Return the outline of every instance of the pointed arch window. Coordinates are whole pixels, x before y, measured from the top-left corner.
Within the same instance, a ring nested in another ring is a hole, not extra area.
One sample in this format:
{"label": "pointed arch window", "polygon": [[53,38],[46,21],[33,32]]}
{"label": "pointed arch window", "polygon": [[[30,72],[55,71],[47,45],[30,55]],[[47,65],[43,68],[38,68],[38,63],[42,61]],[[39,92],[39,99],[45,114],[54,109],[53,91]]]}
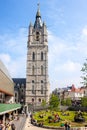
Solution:
{"label": "pointed arch window", "polygon": [[22,82],[21,86],[24,87],[24,84]]}
{"label": "pointed arch window", "polygon": [[41,94],[43,94],[43,80],[41,80]]}
{"label": "pointed arch window", "polygon": [[34,80],[32,80],[32,94],[35,94],[35,91]]}
{"label": "pointed arch window", "polygon": [[43,75],[43,66],[41,66],[41,75]]}
{"label": "pointed arch window", "polygon": [[34,83],[34,80],[32,80],[32,83]]}
{"label": "pointed arch window", "polygon": [[32,87],[32,94],[35,94],[35,89],[33,84]]}
{"label": "pointed arch window", "polygon": [[35,69],[33,65],[32,67],[32,75],[34,75],[35,71]]}
{"label": "pointed arch window", "polygon": [[41,86],[41,94],[43,94],[43,83]]}
{"label": "pointed arch window", "polygon": [[41,83],[43,83],[43,80],[41,80]]}
{"label": "pointed arch window", "polygon": [[34,102],[34,98],[32,98],[32,102]]}
{"label": "pointed arch window", "polygon": [[40,97],[39,99],[38,99],[40,103],[41,101]]}
{"label": "pointed arch window", "polygon": [[43,60],[43,52],[41,52],[41,60]]}
{"label": "pointed arch window", "polygon": [[35,59],[35,52],[33,52],[32,57],[33,62]]}

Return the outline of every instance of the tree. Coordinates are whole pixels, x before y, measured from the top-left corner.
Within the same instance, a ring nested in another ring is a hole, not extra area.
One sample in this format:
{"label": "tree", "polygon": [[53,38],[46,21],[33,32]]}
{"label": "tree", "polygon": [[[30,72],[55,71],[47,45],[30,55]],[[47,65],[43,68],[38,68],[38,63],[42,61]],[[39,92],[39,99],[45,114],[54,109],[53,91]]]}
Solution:
{"label": "tree", "polygon": [[80,70],[83,72],[83,76],[80,77],[84,80],[83,81],[82,83],[85,84],[83,85],[87,87],[87,58],[86,61],[83,65],[82,69]]}
{"label": "tree", "polygon": [[61,101],[61,105],[65,106],[66,104],[66,100],[62,99]]}
{"label": "tree", "polygon": [[66,100],[66,104],[67,106],[71,106],[72,102],[71,103],[71,98],[67,98]]}
{"label": "tree", "polygon": [[82,99],[81,97],[81,104],[83,107],[87,107],[87,97],[83,97]]}
{"label": "tree", "polygon": [[41,106],[44,108],[46,105],[46,100],[42,100]]}
{"label": "tree", "polygon": [[68,99],[63,99],[61,102],[62,105],[65,106],[71,106],[72,103],[71,98],[66,98]]}
{"label": "tree", "polygon": [[57,95],[52,94],[49,101],[50,108],[58,108],[59,103],[59,99]]}

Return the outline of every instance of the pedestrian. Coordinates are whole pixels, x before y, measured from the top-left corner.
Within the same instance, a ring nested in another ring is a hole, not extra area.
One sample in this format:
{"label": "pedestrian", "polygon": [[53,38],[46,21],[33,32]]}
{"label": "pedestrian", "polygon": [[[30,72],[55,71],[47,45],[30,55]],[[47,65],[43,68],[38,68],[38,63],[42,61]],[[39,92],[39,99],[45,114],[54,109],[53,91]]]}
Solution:
{"label": "pedestrian", "polygon": [[5,126],[0,124],[0,130],[5,130]]}
{"label": "pedestrian", "polygon": [[67,130],[70,130],[71,126],[69,122],[67,125]]}
{"label": "pedestrian", "polygon": [[9,122],[8,126],[8,130],[11,130],[11,124]]}
{"label": "pedestrian", "polygon": [[1,118],[0,120],[0,130],[5,130],[5,125],[3,124]]}
{"label": "pedestrian", "polygon": [[65,130],[68,130],[68,123],[67,122],[63,125],[65,126]]}
{"label": "pedestrian", "polygon": [[0,125],[0,130],[2,130],[2,128],[3,128],[1,124]]}
{"label": "pedestrian", "polygon": [[13,122],[11,125],[11,129],[14,130],[17,128],[15,126]]}

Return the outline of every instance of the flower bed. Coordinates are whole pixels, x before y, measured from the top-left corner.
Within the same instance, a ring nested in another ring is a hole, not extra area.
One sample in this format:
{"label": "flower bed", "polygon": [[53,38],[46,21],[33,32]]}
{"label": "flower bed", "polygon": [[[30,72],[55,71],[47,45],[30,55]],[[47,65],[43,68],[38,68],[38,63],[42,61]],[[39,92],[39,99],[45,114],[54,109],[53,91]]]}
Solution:
{"label": "flower bed", "polygon": [[44,124],[41,126],[48,128],[48,127],[51,128],[56,128],[60,127],[62,129],[63,128],[66,121],[70,123],[72,127],[85,127],[83,126],[87,125],[87,113],[85,113],[83,114],[85,118],[85,122],[81,123],[77,122],[74,121],[75,112],[73,111],[68,111],[64,112],[58,111],[60,112],[52,111],[48,110],[50,111],[43,111],[35,112],[33,115],[34,118],[37,122],[37,124],[42,123]]}

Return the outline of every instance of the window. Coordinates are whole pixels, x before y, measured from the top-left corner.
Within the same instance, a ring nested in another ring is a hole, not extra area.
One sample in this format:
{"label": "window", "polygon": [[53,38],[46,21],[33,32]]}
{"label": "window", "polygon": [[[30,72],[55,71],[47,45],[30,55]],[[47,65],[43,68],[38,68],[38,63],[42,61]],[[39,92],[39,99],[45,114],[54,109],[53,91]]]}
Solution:
{"label": "window", "polygon": [[41,94],[43,94],[43,80],[41,80]]}
{"label": "window", "polygon": [[33,52],[32,57],[33,62],[35,59],[35,52]]}
{"label": "window", "polygon": [[34,83],[34,80],[32,80],[32,83]]}
{"label": "window", "polygon": [[32,80],[32,94],[35,94],[35,91],[34,80]]}
{"label": "window", "polygon": [[41,99],[39,97],[39,102],[41,102]]}
{"label": "window", "polygon": [[24,84],[22,82],[21,86],[24,87]]}
{"label": "window", "polygon": [[41,75],[43,75],[43,66],[41,66]]}
{"label": "window", "polygon": [[34,85],[32,85],[32,94],[35,94]]}
{"label": "window", "polygon": [[34,75],[34,66],[32,66],[32,75]]}
{"label": "window", "polygon": [[39,32],[36,32],[36,35],[39,35]]}
{"label": "window", "polygon": [[41,85],[41,94],[43,94],[43,85]]}
{"label": "window", "polygon": [[43,83],[43,80],[41,80],[41,83]]}
{"label": "window", "polygon": [[21,89],[22,93],[24,92],[22,88],[22,91]]}
{"label": "window", "polygon": [[41,52],[41,60],[43,60],[43,52]]}
{"label": "window", "polygon": [[20,84],[18,82],[17,87],[20,87]]}
{"label": "window", "polygon": [[34,98],[32,98],[32,102],[34,102]]}

